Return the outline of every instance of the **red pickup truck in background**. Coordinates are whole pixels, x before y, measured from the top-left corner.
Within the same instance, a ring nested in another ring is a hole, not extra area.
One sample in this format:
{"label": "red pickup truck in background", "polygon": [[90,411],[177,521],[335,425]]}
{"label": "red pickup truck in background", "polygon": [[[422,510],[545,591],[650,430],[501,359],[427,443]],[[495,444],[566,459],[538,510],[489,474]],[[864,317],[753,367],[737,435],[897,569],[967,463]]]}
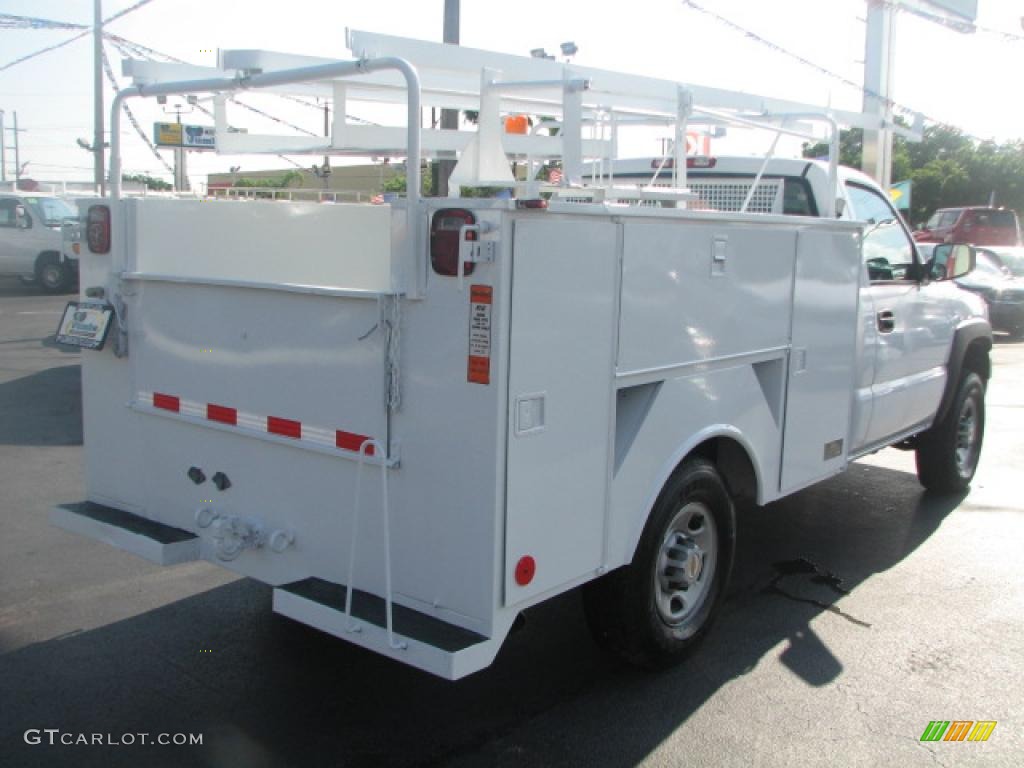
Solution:
{"label": "red pickup truck in background", "polygon": [[937,210],[923,227],[914,233],[915,241],[926,243],[968,243],[980,246],[989,245],[1017,246],[1021,244],[1021,232],[1017,214],[1011,209],[976,206],[972,207],[946,208]]}

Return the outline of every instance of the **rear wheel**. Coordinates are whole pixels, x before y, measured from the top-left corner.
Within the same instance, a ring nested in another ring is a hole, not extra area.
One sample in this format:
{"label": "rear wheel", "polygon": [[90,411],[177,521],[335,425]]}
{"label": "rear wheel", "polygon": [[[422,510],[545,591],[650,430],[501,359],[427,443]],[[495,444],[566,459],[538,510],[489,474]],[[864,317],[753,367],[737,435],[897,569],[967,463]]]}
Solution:
{"label": "rear wheel", "polygon": [[50,253],[40,256],[36,269],[36,280],[46,292],[57,293],[66,291],[70,284],[73,274],[72,270],[68,261],[61,261],[58,255]]}
{"label": "rear wheel", "polygon": [[682,659],[706,634],[723,600],[732,565],[735,541],[735,510],[727,489],[714,465],[702,458],[686,461],[671,477],[659,497],[641,537],[633,562],[583,587],[584,606],[590,628],[599,644],[631,663],[652,668],[665,667]]}
{"label": "rear wheel", "polygon": [[922,485],[929,490],[942,493],[957,493],[967,489],[975,473],[980,457],[985,427],[984,382],[977,373],[969,372],[962,379],[953,403],[944,420],[921,436],[916,452],[917,474]]}

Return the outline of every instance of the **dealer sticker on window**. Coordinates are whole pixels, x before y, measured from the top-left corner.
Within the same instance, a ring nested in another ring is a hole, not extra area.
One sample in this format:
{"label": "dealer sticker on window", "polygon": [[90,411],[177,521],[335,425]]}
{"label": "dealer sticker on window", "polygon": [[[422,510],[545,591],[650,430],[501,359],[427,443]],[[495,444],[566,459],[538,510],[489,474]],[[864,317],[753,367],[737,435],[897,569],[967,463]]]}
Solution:
{"label": "dealer sticker on window", "polygon": [[108,333],[114,308],[110,305],[69,302],[66,308],[56,334],[56,342],[59,344],[97,350],[102,349]]}

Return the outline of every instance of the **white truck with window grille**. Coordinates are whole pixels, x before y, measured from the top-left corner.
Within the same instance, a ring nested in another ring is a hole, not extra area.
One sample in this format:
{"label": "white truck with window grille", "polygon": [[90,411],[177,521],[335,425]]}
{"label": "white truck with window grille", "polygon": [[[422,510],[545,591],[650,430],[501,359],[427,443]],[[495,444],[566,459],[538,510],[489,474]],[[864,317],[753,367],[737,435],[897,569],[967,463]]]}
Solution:
{"label": "white truck with window grille", "polygon": [[[970,483],[981,447],[990,331],[976,300],[920,262],[909,236],[875,184],[826,164],[817,171],[828,182],[815,215],[711,211],[697,202],[678,155],[670,189],[581,183],[587,161],[614,176],[609,128],[658,119],[679,131],[697,113],[796,132],[809,110],[734,94],[514,57],[354,33],[355,62],[328,62],[248,51],[224,53],[223,72],[156,72],[136,63],[139,87],[122,90],[112,110],[112,179],[118,179],[118,111],[124,97],[214,92],[220,149],[354,153],[387,147],[409,155],[409,195],[389,205],[146,199],[113,198],[86,201],[81,300],[69,307],[58,334],[89,349],[82,358],[87,499],[54,509],[54,522],[165,564],[203,558],[272,585],[275,611],[432,673],[455,679],[489,665],[521,610],[581,584],[597,639],[634,661],[657,665],[675,660],[707,631],[729,577],[737,531],[736,498],[764,504],[842,471],[856,457],[893,443],[916,446],[924,485],[946,491]],[[330,138],[315,140],[227,132],[224,96],[241,87],[325,89],[336,100],[406,98],[411,123],[399,129],[346,124],[342,107]],[[517,187],[515,199],[420,198],[419,156],[458,151],[455,184]],[[420,131],[423,105],[481,109],[479,131]],[[508,158],[531,164],[563,158],[563,186],[546,189],[512,180]],[[499,115],[524,111],[557,117],[560,135],[501,135]],[[948,259],[949,275],[969,270],[972,251],[962,246]]]}

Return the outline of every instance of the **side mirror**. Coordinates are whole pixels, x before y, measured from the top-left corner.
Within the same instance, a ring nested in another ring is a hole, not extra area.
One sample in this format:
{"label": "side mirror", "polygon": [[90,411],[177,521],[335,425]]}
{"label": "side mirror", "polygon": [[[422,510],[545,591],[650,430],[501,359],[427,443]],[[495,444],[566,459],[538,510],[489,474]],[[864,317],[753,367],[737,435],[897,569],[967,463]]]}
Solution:
{"label": "side mirror", "polygon": [[26,229],[32,227],[32,222],[24,205],[18,204],[15,208],[15,219],[17,228],[22,229]]}
{"label": "side mirror", "polygon": [[954,279],[965,276],[976,267],[977,253],[973,246],[962,244],[940,244],[935,246],[932,262],[935,265],[944,265],[943,279]]}

